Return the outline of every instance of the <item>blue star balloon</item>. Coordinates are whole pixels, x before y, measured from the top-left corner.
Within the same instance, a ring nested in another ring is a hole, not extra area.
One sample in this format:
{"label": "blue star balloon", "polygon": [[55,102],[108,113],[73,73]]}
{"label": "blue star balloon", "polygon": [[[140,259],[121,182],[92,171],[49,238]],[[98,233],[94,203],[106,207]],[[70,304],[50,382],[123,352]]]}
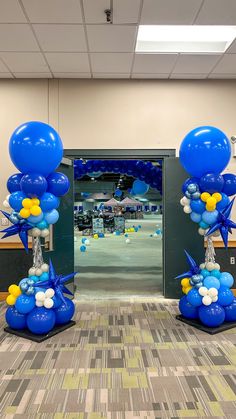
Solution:
{"label": "blue star balloon", "polygon": [[189,271],[185,272],[182,274],[178,275],[175,279],[181,279],[187,277],[192,277],[193,275],[197,275],[200,273],[200,269],[196,262],[195,261],[189,253],[185,250],[184,250],[187,260],[187,261],[189,265]]}
{"label": "blue star balloon", "polygon": [[228,233],[232,234],[232,228],[236,229],[236,223],[235,223],[229,218],[231,213],[235,198],[233,198],[233,200],[220,212],[219,213],[217,221],[216,221],[208,231],[206,235],[207,236],[211,235],[213,233],[217,230],[220,230],[220,233],[223,241],[226,248],[228,247]]}
{"label": "blue star balloon", "polygon": [[[24,246],[26,252],[28,253],[28,230],[32,229],[34,227],[33,226],[29,224],[23,218],[16,223],[9,227],[1,231],[1,233],[5,233],[2,239],[18,234]],[[11,215],[4,211],[1,211],[4,216],[9,220],[11,221],[10,215],[11,217]]]}
{"label": "blue star balloon", "polygon": [[49,279],[45,281],[39,281],[33,284],[34,287],[37,287],[50,288],[54,289],[56,295],[66,304],[66,301],[64,297],[63,293],[71,295],[73,295],[73,294],[68,288],[64,286],[64,283],[75,276],[78,272],[74,272],[70,274],[64,276],[62,275],[57,275],[56,273],[53,265],[51,260],[50,258],[49,267]]}

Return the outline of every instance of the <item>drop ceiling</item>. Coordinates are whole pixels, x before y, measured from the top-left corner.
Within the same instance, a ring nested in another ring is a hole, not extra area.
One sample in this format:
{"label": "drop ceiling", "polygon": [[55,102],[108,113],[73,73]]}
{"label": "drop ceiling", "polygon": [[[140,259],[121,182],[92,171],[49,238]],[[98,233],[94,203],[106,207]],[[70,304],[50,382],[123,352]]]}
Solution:
{"label": "drop ceiling", "polygon": [[[163,79],[231,79],[236,78],[236,41],[222,54],[135,54],[136,37],[139,24],[178,25],[236,25],[236,0],[0,0],[0,78],[84,78]],[[107,24],[104,10],[112,7],[113,13],[113,24]]]}

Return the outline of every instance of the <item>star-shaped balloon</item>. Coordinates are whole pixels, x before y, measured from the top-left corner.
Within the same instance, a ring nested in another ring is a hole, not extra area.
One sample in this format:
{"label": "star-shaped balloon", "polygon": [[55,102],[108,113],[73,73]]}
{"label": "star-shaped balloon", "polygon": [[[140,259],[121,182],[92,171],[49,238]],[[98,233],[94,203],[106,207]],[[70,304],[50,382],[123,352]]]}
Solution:
{"label": "star-shaped balloon", "polygon": [[184,250],[187,260],[187,261],[189,265],[189,271],[185,272],[182,274],[178,275],[175,279],[181,279],[187,277],[191,277],[200,273],[200,271],[201,271],[199,267],[195,261],[189,253],[185,250]]}
{"label": "star-shaped balloon", "polygon": [[205,236],[209,236],[217,230],[219,230],[223,241],[226,248],[228,247],[228,233],[232,234],[232,228],[236,229],[236,223],[235,223],[229,218],[231,213],[235,198],[233,198],[233,199],[223,210],[219,212],[218,218],[217,220],[208,231]]}
{"label": "star-shaped balloon", "polygon": [[39,281],[33,284],[34,287],[37,287],[50,288],[54,289],[56,295],[66,304],[66,301],[64,297],[63,293],[71,295],[73,295],[73,293],[63,284],[66,282],[77,274],[77,272],[73,272],[73,273],[63,276],[64,275],[57,275],[52,262],[50,258],[49,267],[49,279],[45,281]]}
{"label": "star-shaped balloon", "polygon": [[[26,252],[28,253],[28,231],[33,228],[33,226],[29,224],[23,219],[21,219],[16,223],[9,227],[1,231],[0,230],[1,233],[5,233],[2,239],[18,234],[21,240]],[[4,216],[9,220],[11,221],[10,216],[12,215],[4,211],[1,211]]]}

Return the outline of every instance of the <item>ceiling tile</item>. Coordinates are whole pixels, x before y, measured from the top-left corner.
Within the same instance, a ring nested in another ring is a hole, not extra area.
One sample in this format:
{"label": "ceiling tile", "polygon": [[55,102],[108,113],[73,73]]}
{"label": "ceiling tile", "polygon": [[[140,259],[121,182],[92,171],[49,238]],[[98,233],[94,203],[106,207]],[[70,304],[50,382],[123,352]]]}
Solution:
{"label": "ceiling tile", "polygon": [[52,71],[57,73],[62,72],[62,73],[67,72],[77,72],[86,73],[90,72],[89,66],[88,55],[87,53],[45,53],[46,58],[49,64]]}
{"label": "ceiling tile", "polygon": [[132,26],[128,26],[104,25],[93,25],[87,26],[87,30],[90,52],[130,52],[134,51],[135,44],[136,38],[136,27]]}
{"label": "ceiling tile", "polygon": [[184,73],[185,74],[171,74],[170,78],[173,79],[203,79],[207,78],[208,74],[209,73],[201,74],[190,74],[192,73],[188,74]]}
{"label": "ceiling tile", "polygon": [[106,16],[104,12],[106,9],[110,9],[110,0],[95,0],[97,1],[91,0],[83,0],[84,9],[85,21],[87,23],[97,24],[100,23],[106,23]]}
{"label": "ceiling tile", "polygon": [[141,18],[141,24],[165,24],[169,25],[174,24],[192,24],[197,13],[203,0],[144,0]]}
{"label": "ceiling tile", "polygon": [[27,14],[29,18],[32,23],[82,23],[82,17],[80,5],[80,1],[78,0],[21,0],[24,6]]}
{"label": "ceiling tile", "polygon": [[12,74],[8,72],[4,72],[2,73],[1,71],[0,75],[0,79],[5,78],[3,79],[8,78],[13,78]]}
{"label": "ceiling tile", "polygon": [[118,24],[137,23],[138,22],[140,6],[140,0],[113,0],[113,22],[114,24]]}
{"label": "ceiling tile", "polygon": [[201,74],[205,73],[209,73],[220,58],[220,55],[196,55],[186,54],[184,55],[179,55],[177,62],[174,68],[173,73],[179,73],[177,74],[186,73],[197,73]]}
{"label": "ceiling tile", "polygon": [[32,31],[31,30],[29,25],[25,24],[11,24],[9,25],[5,24],[0,24],[0,51],[40,51]]}
{"label": "ceiling tile", "polygon": [[225,74],[211,73],[208,77],[208,78],[213,79],[235,79],[236,77],[236,73],[234,74]]}
{"label": "ceiling tile", "polygon": [[45,73],[35,72],[15,72],[13,73],[16,78],[24,78],[28,79],[35,78],[44,78],[49,79],[47,78],[52,78],[52,76],[50,72]]}
{"label": "ceiling tile", "polygon": [[171,72],[175,62],[178,55],[176,54],[136,54],[135,57],[134,65],[133,69],[133,73],[153,73],[151,74],[160,73],[169,73]]}
{"label": "ceiling tile", "polygon": [[128,73],[93,73],[93,78],[97,78],[112,79],[126,79],[130,78],[130,74]]}
{"label": "ceiling tile", "polygon": [[133,54],[129,53],[94,53],[90,54],[92,66],[92,71],[95,73],[130,73],[133,58]]}
{"label": "ceiling tile", "polygon": [[3,72],[9,72],[9,71],[5,64],[0,60],[0,73]]}
{"label": "ceiling tile", "polygon": [[87,78],[91,78],[91,74],[90,73],[86,73],[72,72],[73,73],[68,72],[62,73],[64,72],[54,72],[53,74],[55,78]]}
{"label": "ceiling tile", "polygon": [[145,74],[139,73],[135,73],[130,77],[133,79],[168,79],[169,75],[169,73],[152,73],[148,74],[144,73]]}
{"label": "ceiling tile", "polygon": [[49,69],[43,56],[41,53],[27,52],[23,52],[21,53],[17,52],[11,53],[13,52],[9,52],[4,53],[0,53],[0,56],[8,66],[12,72],[40,72],[38,73],[45,72],[49,72]]}
{"label": "ceiling tile", "polygon": [[232,74],[236,73],[236,54],[225,54],[215,68],[214,67],[213,73],[224,74]]}
{"label": "ceiling tile", "polygon": [[24,14],[22,9],[19,4],[17,0],[0,0],[0,23],[22,23],[27,22],[27,21]]}
{"label": "ceiling tile", "polygon": [[38,40],[43,50],[47,52],[60,52],[76,52],[74,51],[85,52],[86,50],[86,42],[85,38],[84,29],[82,25],[65,25],[57,24],[59,25],[51,24],[34,24],[33,27],[35,31]]}
{"label": "ceiling tile", "polygon": [[206,25],[206,24],[225,25],[236,25],[236,0],[205,0],[197,18],[194,23]]}
{"label": "ceiling tile", "polygon": [[227,53],[236,53],[236,39],[227,50]]}

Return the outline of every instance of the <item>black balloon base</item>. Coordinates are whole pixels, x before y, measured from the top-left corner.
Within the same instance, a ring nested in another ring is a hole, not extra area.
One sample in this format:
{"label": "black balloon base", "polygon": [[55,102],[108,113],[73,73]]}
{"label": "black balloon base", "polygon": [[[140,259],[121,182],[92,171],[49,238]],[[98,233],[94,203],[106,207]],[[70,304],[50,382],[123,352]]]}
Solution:
{"label": "black balloon base", "polygon": [[62,332],[67,329],[75,325],[77,323],[74,321],[69,321],[69,322],[63,325],[59,325],[54,327],[51,331],[46,334],[39,335],[32,333],[27,329],[21,330],[16,330],[9,327],[8,326],[4,328],[4,331],[11,334],[39,343],[40,343],[52,337],[57,334]]}
{"label": "black balloon base", "polygon": [[203,325],[199,320],[195,319],[188,319],[181,315],[177,315],[176,318],[176,319],[200,330],[210,334],[213,335],[218,333],[223,332],[232,328],[236,327],[236,321],[232,322],[226,322],[217,327],[208,327]]}

